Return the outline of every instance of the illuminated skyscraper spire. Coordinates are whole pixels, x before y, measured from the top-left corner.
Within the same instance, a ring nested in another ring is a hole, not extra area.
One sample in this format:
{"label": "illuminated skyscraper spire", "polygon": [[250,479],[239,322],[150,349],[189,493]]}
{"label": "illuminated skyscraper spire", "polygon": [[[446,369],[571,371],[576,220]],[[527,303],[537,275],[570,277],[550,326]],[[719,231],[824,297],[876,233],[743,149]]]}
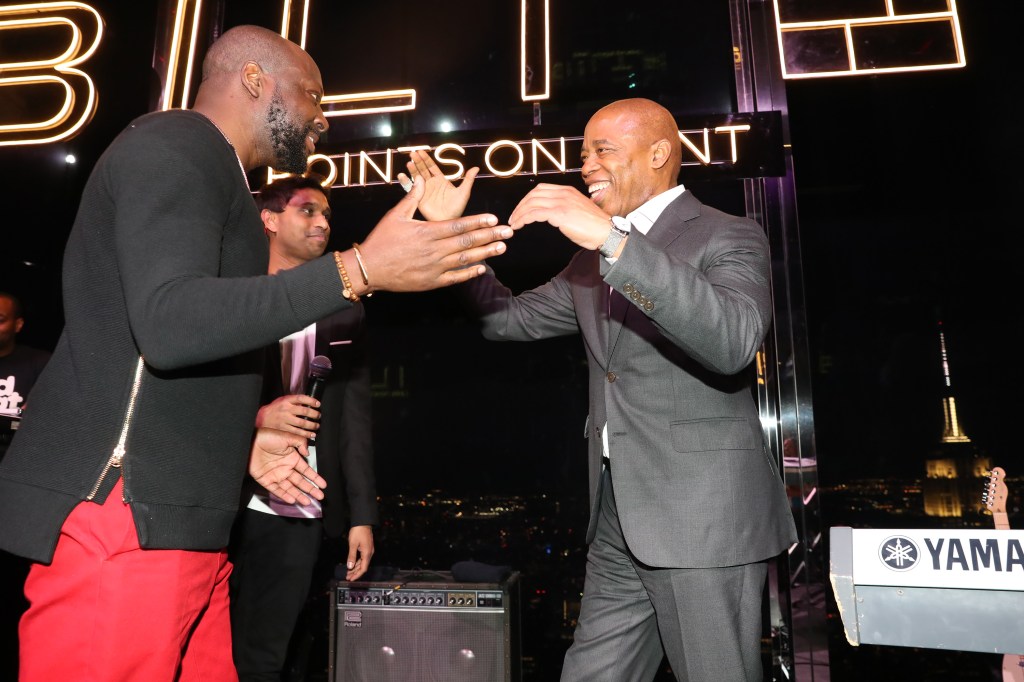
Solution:
{"label": "illuminated skyscraper spire", "polygon": [[943,399],[945,426],[942,439],[942,443],[967,443],[971,442],[958,423],[955,401],[952,393],[948,358],[944,335],[940,321],[939,329],[942,365],[946,388],[946,395]]}

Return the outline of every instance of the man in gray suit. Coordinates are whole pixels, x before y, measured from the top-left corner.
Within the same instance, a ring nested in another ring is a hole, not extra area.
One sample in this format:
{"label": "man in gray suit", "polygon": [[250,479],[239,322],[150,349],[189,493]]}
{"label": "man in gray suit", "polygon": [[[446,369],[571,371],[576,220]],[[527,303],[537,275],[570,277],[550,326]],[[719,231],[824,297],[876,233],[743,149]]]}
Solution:
{"label": "man in gray suit", "polygon": [[[772,312],[767,239],[757,223],[706,207],[676,182],[682,157],[677,125],[669,111],[649,100],[633,99],[614,102],[594,114],[584,132],[581,173],[590,198],[570,186],[540,184],[519,203],[508,222],[515,229],[536,221],[549,223],[582,248],[549,283],[515,296],[490,273],[463,286],[490,339],[529,340],[580,332],[586,348],[590,373],[588,437],[591,510],[587,539],[590,545],[581,614],[562,672],[563,682],[652,680],[665,653],[677,678],[694,682],[761,679],[761,608],[768,561],[797,539],[780,474],[764,439],[750,387],[752,362],[768,331]],[[427,177],[427,192],[419,207],[428,218],[463,210],[474,175],[454,189],[425,154],[416,153],[409,165],[411,173]]]}

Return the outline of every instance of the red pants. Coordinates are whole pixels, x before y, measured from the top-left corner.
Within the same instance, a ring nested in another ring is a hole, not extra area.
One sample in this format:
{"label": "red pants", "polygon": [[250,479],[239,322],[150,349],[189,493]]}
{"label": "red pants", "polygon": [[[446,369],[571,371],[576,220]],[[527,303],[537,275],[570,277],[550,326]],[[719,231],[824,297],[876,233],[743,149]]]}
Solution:
{"label": "red pants", "polygon": [[78,505],[64,523],[51,565],[34,564],[25,583],[25,593],[30,605],[19,624],[21,682],[53,682],[60,679],[87,682],[143,681],[236,682],[237,676],[232,662],[227,580],[232,569],[225,552],[140,549],[130,508],[122,502],[122,487],[119,481],[103,505],[85,502]]}

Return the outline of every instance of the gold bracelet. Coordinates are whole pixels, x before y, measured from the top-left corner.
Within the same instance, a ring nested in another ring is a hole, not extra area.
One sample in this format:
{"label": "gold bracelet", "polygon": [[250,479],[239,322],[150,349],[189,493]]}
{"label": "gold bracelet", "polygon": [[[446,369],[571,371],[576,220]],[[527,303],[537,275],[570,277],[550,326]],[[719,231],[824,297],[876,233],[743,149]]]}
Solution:
{"label": "gold bracelet", "polygon": [[343,285],[342,297],[354,303],[359,301],[359,297],[355,292],[351,284],[351,282],[345,267],[340,252],[334,251],[334,257],[337,269]]}
{"label": "gold bracelet", "polygon": [[[368,274],[362,259],[358,243],[353,243],[352,248],[354,252],[364,285],[369,289],[369,281]],[[365,295],[370,298],[373,293],[372,291],[368,291]]]}

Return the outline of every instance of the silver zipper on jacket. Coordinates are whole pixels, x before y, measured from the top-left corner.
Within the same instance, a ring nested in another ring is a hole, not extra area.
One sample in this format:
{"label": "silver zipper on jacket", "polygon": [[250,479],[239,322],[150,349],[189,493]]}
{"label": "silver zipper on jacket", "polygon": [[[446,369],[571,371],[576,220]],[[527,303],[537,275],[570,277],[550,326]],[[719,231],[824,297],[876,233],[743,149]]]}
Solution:
{"label": "silver zipper on jacket", "polygon": [[[144,367],[144,358],[140,355],[138,361],[131,391],[129,403],[118,442],[95,484],[85,499],[90,501],[94,498],[111,468],[121,468],[126,451],[125,443],[132,420],[137,398],[141,385]],[[126,501],[126,492],[121,497]]]}

